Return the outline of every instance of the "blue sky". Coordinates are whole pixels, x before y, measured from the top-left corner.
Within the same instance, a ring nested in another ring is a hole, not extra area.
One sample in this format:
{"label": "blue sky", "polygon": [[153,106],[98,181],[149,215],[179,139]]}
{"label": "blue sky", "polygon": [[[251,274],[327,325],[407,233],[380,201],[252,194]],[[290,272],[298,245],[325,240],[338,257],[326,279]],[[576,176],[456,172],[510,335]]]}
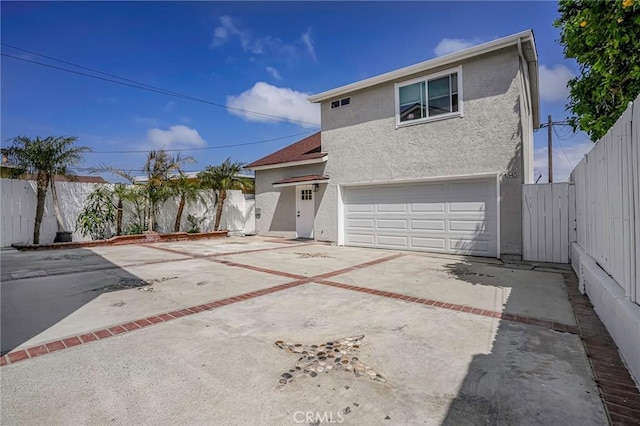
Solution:
{"label": "blue sky", "polygon": [[[140,169],[145,153],[109,153],[105,152],[157,149],[208,148],[182,152],[194,156],[199,163],[186,167],[195,171],[228,158],[248,163],[312,133],[319,122],[319,108],[306,102],[306,96],[426,60],[459,49],[532,28],[534,32],[539,56],[541,88],[541,114],[544,119],[551,113],[556,121],[566,118],[566,81],[576,73],[576,64],[563,58],[558,31],[551,25],[557,14],[556,2],[263,2],[1,2],[1,38],[3,54],[92,74],[96,73],[13,48],[19,48],[166,90],[221,105],[217,106],[107,82],[2,56],[1,133],[3,147],[14,136],[74,135],[96,152],[87,155],[83,168],[106,163],[126,169]],[[555,135],[555,177],[564,178],[591,145],[586,134],[571,135],[568,128],[557,128],[560,138]],[[546,129],[535,134],[536,165],[546,182]],[[281,119],[241,113],[225,106],[273,115]],[[250,145],[211,149],[222,146],[277,139],[284,139]]]}

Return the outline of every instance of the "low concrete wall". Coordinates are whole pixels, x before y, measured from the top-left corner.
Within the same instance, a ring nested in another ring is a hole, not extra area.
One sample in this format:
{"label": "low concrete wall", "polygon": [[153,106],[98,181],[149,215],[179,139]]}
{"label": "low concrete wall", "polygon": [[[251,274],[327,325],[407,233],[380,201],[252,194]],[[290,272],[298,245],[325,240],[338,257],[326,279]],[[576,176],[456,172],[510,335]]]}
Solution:
{"label": "low concrete wall", "polygon": [[578,243],[572,243],[572,266],[578,276],[580,291],[587,294],[597,314],[611,335],[619,349],[620,353],[636,382],[640,384],[640,306],[630,301],[625,295],[624,291],[620,285],[614,281]]}

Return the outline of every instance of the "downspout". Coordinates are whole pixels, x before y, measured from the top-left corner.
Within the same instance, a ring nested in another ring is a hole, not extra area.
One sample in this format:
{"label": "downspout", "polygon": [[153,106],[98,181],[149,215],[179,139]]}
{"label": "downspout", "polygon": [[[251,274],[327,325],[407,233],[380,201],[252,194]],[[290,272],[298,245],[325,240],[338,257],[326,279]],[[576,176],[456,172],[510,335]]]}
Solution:
{"label": "downspout", "polygon": [[[529,179],[529,173],[533,174],[532,167],[533,169],[533,148],[529,153],[529,145],[533,145],[533,129],[529,129],[529,116],[532,116],[529,87],[528,78],[528,65],[523,53],[521,39],[518,38],[517,46],[519,58],[519,68],[521,75],[521,83],[523,90],[524,100],[520,95],[520,110],[521,108],[520,119],[521,123],[526,122],[526,139],[524,124],[521,128],[522,133],[521,137],[522,145],[522,169],[524,172],[521,181],[521,185],[527,183]],[[520,219],[521,239],[521,248],[520,250],[522,258],[524,259],[524,242],[526,237],[524,234],[524,227],[522,223],[524,216],[524,211]],[[526,120],[523,120],[523,114],[526,114]],[[528,141],[525,148],[524,140]]]}
{"label": "downspout", "polygon": [[524,70],[523,63],[528,67],[528,63],[525,58],[522,50],[522,46],[521,39],[518,39],[517,45],[520,61],[519,61],[525,84],[526,102],[529,109],[531,108],[531,94],[529,88],[528,79],[528,69]]}
{"label": "downspout", "polygon": [[[533,115],[528,68],[528,63],[523,53],[521,39],[518,39],[517,45],[519,57],[519,67],[522,77],[523,90],[525,99],[521,99],[521,121],[524,122],[522,119],[522,113],[526,113],[527,119],[530,115],[533,119]],[[533,161],[533,128],[529,128],[529,120],[527,120],[526,138],[528,141],[527,148],[527,152],[524,152],[525,130],[523,125],[522,131],[523,149],[523,169],[527,175],[522,177],[522,184],[527,183],[528,180],[532,180],[530,175]],[[525,158],[527,159],[526,163],[527,167],[525,169]],[[531,146],[531,151],[529,151],[529,146]]]}

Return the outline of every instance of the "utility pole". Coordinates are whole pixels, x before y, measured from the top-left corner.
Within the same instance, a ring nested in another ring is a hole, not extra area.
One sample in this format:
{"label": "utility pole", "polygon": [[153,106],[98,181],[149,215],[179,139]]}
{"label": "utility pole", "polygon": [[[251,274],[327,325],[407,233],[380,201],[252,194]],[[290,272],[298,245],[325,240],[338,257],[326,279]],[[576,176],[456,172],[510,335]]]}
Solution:
{"label": "utility pole", "polygon": [[553,127],[552,116],[548,114],[548,121],[547,125],[548,133],[548,182],[551,183],[553,182],[553,170],[552,147],[552,131]]}

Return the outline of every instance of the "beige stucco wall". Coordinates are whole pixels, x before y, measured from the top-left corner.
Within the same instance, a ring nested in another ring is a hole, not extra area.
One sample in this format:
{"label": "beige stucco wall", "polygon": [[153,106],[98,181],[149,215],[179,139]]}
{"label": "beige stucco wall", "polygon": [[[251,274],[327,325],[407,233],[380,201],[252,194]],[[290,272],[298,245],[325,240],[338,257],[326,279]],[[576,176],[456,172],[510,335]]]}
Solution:
{"label": "beige stucco wall", "polygon": [[[295,186],[274,188],[272,183],[290,177],[324,173],[326,163],[318,163],[318,164],[262,170],[256,170],[256,209],[259,209],[259,217],[256,213],[256,226],[259,234],[292,238],[296,238],[296,209]],[[320,185],[319,191],[313,194],[317,209],[320,201],[323,197],[325,185]]]}
{"label": "beige stucco wall", "polygon": [[[519,69],[517,49],[512,47],[462,63],[464,117],[446,119],[396,128],[394,82],[388,83],[350,94],[351,105],[332,110],[329,102],[322,103],[322,149],[329,154],[326,171],[331,178],[316,217],[316,229],[324,230],[327,241],[336,241],[338,232],[337,203],[337,185],[373,181],[386,181],[484,173],[501,173],[501,253],[519,255],[521,251],[521,225],[522,139],[520,117],[521,75]],[[409,80],[421,75],[412,75],[403,80]],[[437,69],[423,75],[442,71]]]}
{"label": "beige stucco wall", "polygon": [[[262,212],[256,223],[261,234],[295,236],[295,187],[277,189],[271,186],[272,182],[288,177],[316,173],[328,174],[331,180],[316,193],[316,215],[314,225],[315,239],[336,242],[338,238],[338,186],[356,183],[419,179],[432,177],[489,173],[500,174],[501,218],[501,252],[505,255],[521,255],[521,184],[523,180],[523,139],[520,109],[523,92],[523,83],[516,46],[447,67],[462,66],[464,116],[396,128],[394,81],[342,96],[351,96],[351,105],[330,110],[330,101],[322,102],[322,150],[328,153],[328,161],[322,164],[256,171],[256,205]],[[444,69],[435,69],[421,75],[433,74]],[[417,74],[398,81],[408,80],[421,76]],[[524,139],[530,141],[530,134],[526,130]],[[525,115],[524,120],[531,120]]]}

